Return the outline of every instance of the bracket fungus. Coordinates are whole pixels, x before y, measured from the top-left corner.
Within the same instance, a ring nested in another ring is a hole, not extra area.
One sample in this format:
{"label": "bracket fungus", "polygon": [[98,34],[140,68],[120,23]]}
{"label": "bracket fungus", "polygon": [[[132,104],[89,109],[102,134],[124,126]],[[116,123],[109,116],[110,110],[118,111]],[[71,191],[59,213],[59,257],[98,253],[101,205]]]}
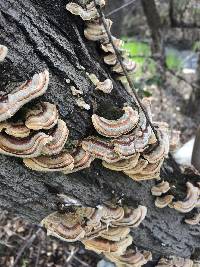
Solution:
{"label": "bracket fungus", "polygon": [[46,145],[44,147],[42,152],[46,155],[52,155],[59,154],[64,147],[65,144],[68,138],[69,132],[68,128],[66,124],[63,120],[59,119],[58,120],[56,127],[53,131],[52,133],[49,133],[51,137],[52,135],[52,141]]}
{"label": "bracket fungus", "polygon": [[[84,31],[84,34],[87,39],[91,41],[97,41],[108,42],[108,37],[103,24],[99,22],[98,18],[97,20],[96,20],[92,22],[88,22]],[[110,29],[112,25],[112,21],[110,19],[106,19],[106,23],[108,28]]]}
{"label": "bracket fungus", "polygon": [[133,240],[131,236],[129,235],[128,234],[125,238],[119,241],[112,241],[98,237],[90,240],[83,240],[82,242],[85,246],[86,249],[91,250],[97,253],[97,254],[104,253],[110,253],[118,255],[120,255],[124,253],[126,251],[127,247],[131,245]]}
{"label": "bracket fungus", "polygon": [[165,193],[169,191],[170,190],[170,186],[168,182],[167,181],[163,181],[159,183],[151,188],[151,192],[153,196],[160,196]]}
{"label": "bracket fungus", "polygon": [[39,104],[32,109],[27,112],[26,117],[25,125],[30,129],[37,130],[45,129],[45,130],[49,129],[53,127],[57,124],[58,118],[58,112],[56,107],[57,106],[48,102],[43,102]]}
{"label": "bracket fungus", "polygon": [[161,258],[156,266],[157,267],[192,267],[193,265],[193,261],[189,259],[182,258],[173,256],[168,259],[164,258]]}
{"label": "bracket fungus", "polygon": [[139,205],[138,208],[134,209],[128,207],[124,208],[124,215],[122,219],[113,222],[110,224],[114,227],[122,227],[122,226],[134,228],[139,226],[140,224],[144,219],[147,213],[147,208],[144,206]]}
{"label": "bracket fungus", "polygon": [[63,214],[56,212],[54,212],[46,217],[46,218],[42,220],[41,225],[47,229],[47,235],[50,235],[58,238],[64,241],[70,242],[74,242],[78,240],[80,240],[85,237],[85,232],[81,225],[79,218],[80,217],[73,213]]}
{"label": "bracket fungus", "polygon": [[163,208],[169,206],[169,204],[171,204],[174,198],[174,196],[172,195],[168,195],[161,197],[157,197],[155,201],[155,206],[159,208]]}
{"label": "bracket fungus", "polygon": [[198,205],[199,198],[200,192],[199,188],[194,186],[192,183],[188,182],[186,183],[187,189],[187,195],[185,200],[183,201],[181,201],[173,202],[171,206],[175,209],[179,211],[180,212],[185,213],[189,212]]}
{"label": "bracket fungus", "polygon": [[185,219],[185,222],[188,224],[192,225],[196,225],[200,223],[200,213],[197,213],[197,215],[196,213],[194,217],[189,219]]}
{"label": "bracket fungus", "polygon": [[99,90],[107,94],[111,93],[111,92],[113,89],[113,84],[111,80],[110,79],[106,79],[106,80],[102,82],[98,81],[96,84],[96,90]]}
{"label": "bracket fungus", "polygon": [[[134,71],[136,67],[136,63],[134,61],[126,59],[124,59],[123,62],[124,68],[129,72],[130,72]],[[123,69],[122,68],[120,63],[119,62],[114,66],[112,67],[112,71],[118,74],[119,74],[123,75],[124,73]]]}
{"label": "bracket fungus", "polygon": [[137,153],[136,154],[131,157],[132,158],[127,159],[123,159],[119,161],[111,163],[106,163],[108,162],[104,161],[102,163],[104,167],[115,171],[124,171],[124,172],[133,168],[138,164],[138,162],[140,155],[141,154]]}
{"label": "bracket fungus", "polygon": [[94,157],[105,161],[109,163],[111,163],[119,161],[120,159],[119,155],[114,151],[113,146],[111,143],[105,140],[95,137],[88,137],[82,141],[82,148],[86,151],[87,151]]}
{"label": "bracket fungus", "polygon": [[8,52],[8,48],[6,46],[2,45],[0,45],[0,62],[3,62],[5,58],[6,57]]}
{"label": "bracket fungus", "polygon": [[[90,3],[85,6],[87,7],[84,8],[81,6],[73,2],[71,2],[66,5],[66,9],[74,15],[76,15],[80,16],[83,20],[87,21],[95,19],[98,17],[98,13],[93,2]],[[99,0],[98,3],[102,8],[105,5],[105,1],[103,0]]]}
{"label": "bracket fungus", "polygon": [[113,222],[121,220],[124,216],[124,209],[121,207],[117,205],[110,203],[104,203],[103,207],[102,208],[102,214],[101,221],[105,223],[106,223],[107,227],[108,226]]}
{"label": "bracket fungus", "polygon": [[27,128],[22,121],[17,121],[19,122],[1,122],[0,125],[0,133],[3,129],[8,135],[20,138],[28,137],[30,134],[30,129]]}
{"label": "bracket fungus", "polygon": [[[109,53],[109,52],[114,54],[115,52],[111,43],[102,43],[101,46],[101,48],[104,52]],[[112,39],[114,44],[117,49],[121,49],[122,45],[123,47],[124,42],[120,39],[118,39],[113,36],[112,35]]]}
{"label": "bracket fungus", "polygon": [[104,118],[97,115],[96,114],[92,115],[92,121],[95,128],[98,133],[106,137],[118,137],[129,132],[135,127],[138,122],[139,117],[138,116],[138,112],[131,107],[125,107],[123,108],[124,112],[124,115],[120,118],[117,120],[109,120]]}
{"label": "bracket fungus", "polygon": [[109,53],[111,54],[109,54],[105,56],[104,55],[104,60],[105,64],[110,65],[115,65],[117,62],[117,58],[115,54]]}
{"label": "bracket fungus", "polygon": [[123,239],[129,234],[130,230],[130,228],[126,227],[117,227],[115,228],[110,228],[106,230],[101,233],[100,232],[100,237],[108,240],[117,242]]}
{"label": "bracket fungus", "polygon": [[48,86],[49,80],[49,72],[46,70],[42,72],[33,76],[32,80],[24,82],[23,84],[16,88],[10,93],[4,96],[0,97],[0,121],[3,121],[11,117],[24,105],[33,99],[34,99],[40,96],[46,92]]}
{"label": "bracket fungus", "polygon": [[94,159],[89,152],[85,151],[82,147],[77,147],[71,154],[74,160],[74,166],[72,170],[70,171],[64,171],[65,174],[69,173],[76,172],[83,169],[88,168],[90,167],[91,163]]}
{"label": "bracket fungus", "polygon": [[142,252],[129,249],[122,255],[118,255],[105,253],[105,256],[112,262],[116,263],[118,265],[116,266],[129,267],[139,267],[146,264],[147,262],[152,260],[152,255],[150,252],[146,251]]}
{"label": "bracket fungus", "polygon": [[129,174],[132,178],[132,175],[140,173],[148,164],[148,161],[142,158],[139,158],[139,159],[135,167],[125,170],[124,173],[129,176]]}
{"label": "bracket fungus", "polygon": [[74,165],[74,161],[73,157],[67,152],[63,151],[62,152],[56,155],[48,156],[43,156],[43,155],[38,157],[32,158],[23,159],[24,164],[29,168],[36,171],[46,172],[65,171],[70,171],[73,169]]}
{"label": "bracket fungus", "polygon": [[23,158],[30,158],[39,156],[42,152],[43,149],[46,144],[52,141],[52,137],[42,132],[38,132],[24,138],[19,138],[11,136],[5,133],[0,133],[0,153],[2,154]]}

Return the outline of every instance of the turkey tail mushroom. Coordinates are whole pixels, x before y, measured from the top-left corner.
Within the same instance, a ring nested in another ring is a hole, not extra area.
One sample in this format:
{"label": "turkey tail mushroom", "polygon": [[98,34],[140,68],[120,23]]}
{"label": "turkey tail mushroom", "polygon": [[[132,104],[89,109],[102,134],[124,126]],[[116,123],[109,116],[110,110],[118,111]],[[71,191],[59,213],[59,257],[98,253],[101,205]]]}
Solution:
{"label": "turkey tail mushroom", "polygon": [[138,208],[134,209],[128,208],[129,207],[124,208],[124,216],[122,219],[115,221],[114,221],[110,224],[114,227],[121,227],[123,226],[133,228],[138,227],[140,224],[144,219],[147,213],[147,208],[144,206],[139,205]]}
{"label": "turkey tail mushroom", "polygon": [[56,126],[56,127],[50,135],[51,137],[52,135],[52,141],[46,145],[44,147],[42,152],[46,155],[52,155],[59,154],[64,147],[65,144],[67,140],[69,135],[69,131],[67,126],[65,122],[63,120],[59,119],[58,118],[58,122]]}
{"label": "turkey tail mushroom", "polygon": [[174,198],[174,196],[172,195],[168,195],[161,197],[157,197],[155,201],[155,206],[159,208],[163,208],[169,206],[169,204],[171,204]]}
{"label": "turkey tail mushroom", "polygon": [[49,73],[46,69],[45,71],[40,73],[33,76],[32,80],[24,82],[23,84],[15,89],[10,93],[6,95],[0,97],[0,121],[3,121],[11,117],[24,105],[30,101],[40,96],[46,92],[48,86],[49,80]]}
{"label": "turkey tail mushroom", "polygon": [[41,156],[33,158],[25,159],[23,161],[26,166],[31,169],[37,171],[46,172],[65,171],[70,171],[73,169],[74,165],[74,160],[72,156],[66,152],[64,151],[63,150],[60,154],[49,156]]}
{"label": "turkey tail mushroom", "polygon": [[[84,34],[87,39],[91,41],[95,41],[108,42],[108,37],[105,29],[103,24],[98,21],[100,20],[98,20],[91,22],[87,23],[86,27],[84,31]],[[112,25],[112,21],[110,19],[106,19],[106,23],[108,28],[110,29]]]}
{"label": "turkey tail mushroom", "polygon": [[46,217],[46,218],[42,220],[41,225],[47,229],[47,235],[53,236],[58,238],[64,241],[70,242],[74,242],[80,240],[85,237],[85,232],[80,223],[79,216],[78,216],[73,213],[63,214],[56,212],[54,212]]}
{"label": "turkey tail mushroom", "polygon": [[8,48],[6,46],[2,45],[0,45],[0,62],[3,62],[6,57],[8,52]]}
{"label": "turkey tail mushroom", "polygon": [[45,129],[45,130],[49,129],[53,127],[57,124],[58,118],[58,112],[56,107],[57,106],[48,102],[44,102],[37,105],[37,106],[27,112],[26,117],[25,125],[30,129],[37,130]]}
{"label": "turkey tail mushroom", "polygon": [[17,121],[19,122],[1,122],[0,125],[0,131],[4,130],[8,135],[20,138],[28,137],[29,136],[31,131],[26,127],[22,121]]}
{"label": "turkey tail mushroom", "polygon": [[171,206],[175,209],[179,211],[180,212],[185,213],[189,212],[195,208],[195,207],[198,203],[199,197],[199,188],[194,186],[194,185],[189,182],[186,183],[187,189],[187,195],[185,200],[183,201],[181,201],[173,202]]}
{"label": "turkey tail mushroom", "polygon": [[2,154],[23,158],[30,158],[39,156],[42,152],[43,149],[45,145],[52,141],[52,137],[44,133],[40,132],[34,134],[24,138],[19,138],[11,136],[5,133],[0,133],[0,153]]}
{"label": "turkey tail mushroom", "polygon": [[106,81],[101,82],[97,82],[96,85],[96,90],[99,90],[107,94],[111,93],[111,92],[113,88],[113,84],[111,80],[109,79],[104,80]]}
{"label": "turkey tail mushroom", "polygon": [[153,196],[160,196],[165,193],[169,191],[170,189],[169,183],[165,181],[163,181],[159,183],[151,188],[151,192]]}
{"label": "turkey tail mushroom", "polygon": [[103,136],[108,137],[118,137],[129,132],[137,125],[139,118],[138,113],[137,111],[132,109],[132,107],[124,107],[123,109],[125,113],[122,117],[117,120],[109,120],[104,118],[97,115],[96,114],[92,115],[92,121],[95,128],[97,132]]}

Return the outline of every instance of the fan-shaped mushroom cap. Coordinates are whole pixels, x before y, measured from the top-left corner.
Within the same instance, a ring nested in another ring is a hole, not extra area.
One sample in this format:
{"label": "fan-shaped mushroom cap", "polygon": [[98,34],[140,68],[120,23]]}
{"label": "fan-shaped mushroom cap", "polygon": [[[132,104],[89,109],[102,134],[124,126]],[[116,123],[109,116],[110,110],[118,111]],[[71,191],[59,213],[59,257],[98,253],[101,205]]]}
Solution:
{"label": "fan-shaped mushroom cap", "polygon": [[130,227],[134,227],[134,228],[139,226],[142,221],[143,221],[145,217],[147,212],[147,208],[144,206],[139,205],[138,208],[134,209],[128,208],[129,207],[124,208],[124,217],[121,219],[117,221],[114,221],[110,224],[114,227],[125,226]]}
{"label": "fan-shaped mushroom cap", "polygon": [[32,80],[24,82],[21,86],[18,87],[10,93],[8,95],[0,97],[0,121],[6,120],[7,119],[13,116],[23,105],[36,98],[44,94],[47,89],[49,81],[49,74],[47,70],[44,70],[46,71],[40,73],[33,76]]}
{"label": "fan-shaped mushroom cap", "polygon": [[116,227],[114,228],[109,228],[101,233],[100,236],[101,237],[108,240],[113,241],[119,241],[123,239],[129,234],[130,230],[130,228],[126,227]]}
{"label": "fan-shaped mushroom cap", "polygon": [[103,82],[97,82],[96,86],[96,90],[99,90],[107,94],[111,93],[111,92],[113,88],[113,84],[111,80],[109,79],[107,79]]}
{"label": "fan-shaped mushroom cap", "polygon": [[170,257],[170,259],[162,258],[161,258],[156,266],[157,267],[192,267],[193,263],[193,261],[189,259],[179,258],[181,257],[177,257],[173,256],[175,257]]}
{"label": "fan-shaped mushroom cap", "polygon": [[[87,26],[84,31],[84,34],[87,39],[93,41],[108,41],[108,37],[106,32],[104,28],[104,25],[97,20],[95,22],[87,23]],[[110,19],[106,19],[106,23],[109,30],[110,29],[112,25],[112,21]]]}
{"label": "fan-shaped mushroom cap", "polygon": [[139,158],[138,162],[136,166],[130,169],[124,171],[125,174],[129,176],[130,175],[138,174],[139,173],[148,165],[148,161],[142,158]]}
{"label": "fan-shaped mushroom cap", "polygon": [[74,165],[74,160],[72,156],[66,152],[64,151],[63,150],[60,154],[49,156],[41,156],[33,158],[28,159],[24,159],[23,161],[26,166],[31,169],[37,171],[51,172],[58,171],[68,171],[73,169]]}
{"label": "fan-shaped mushroom cap", "polygon": [[135,155],[128,159],[123,159],[117,162],[113,163],[108,163],[104,161],[102,163],[104,167],[115,171],[125,171],[133,168],[138,164],[138,160],[140,156],[139,152],[138,154],[137,152]]}
{"label": "fan-shaped mushroom cap", "polygon": [[46,217],[46,218],[42,220],[41,225],[45,227],[47,230],[47,234],[58,238],[64,241],[71,242],[72,242],[83,239],[85,235],[85,232],[81,225],[79,216],[73,213],[62,214],[57,212],[54,212]]}
{"label": "fan-shaped mushroom cap", "polygon": [[69,132],[68,128],[66,124],[63,120],[59,119],[56,127],[51,134],[52,138],[52,141],[46,145],[44,147],[42,153],[46,155],[52,155],[59,154],[64,147],[65,144],[68,138]]}
{"label": "fan-shaped mushroom cap", "polygon": [[124,209],[121,207],[117,205],[110,203],[104,203],[104,205],[102,207],[102,214],[101,221],[107,224],[108,225],[112,222],[121,220],[124,216]]}
{"label": "fan-shaped mushroom cap", "polygon": [[30,129],[36,130],[45,129],[49,129],[53,127],[57,124],[58,118],[58,112],[56,107],[57,106],[48,102],[44,102],[37,105],[37,106],[27,112],[26,117],[25,125]]}
{"label": "fan-shaped mushroom cap", "polygon": [[52,140],[52,137],[44,133],[40,132],[24,138],[19,138],[11,136],[5,133],[0,133],[0,153],[2,154],[23,158],[29,158],[36,157],[40,155],[42,151],[44,146]]}
{"label": "fan-shaped mushroom cap", "polygon": [[196,225],[200,223],[200,213],[197,213],[194,217],[189,219],[185,219],[185,222],[188,224],[192,225]]}
{"label": "fan-shaped mushroom cap", "polygon": [[123,239],[117,242],[104,239],[99,237],[100,238],[95,238],[91,240],[83,240],[82,242],[85,246],[86,249],[91,250],[97,253],[97,254],[104,253],[113,253],[119,255],[123,254],[127,248],[127,247],[131,245],[133,240],[131,236],[129,235]]}
{"label": "fan-shaped mushroom cap", "polygon": [[143,174],[139,173],[131,175],[131,174],[128,175],[129,177],[136,181],[141,181],[145,180],[158,179],[159,181],[160,177],[160,172],[152,174]]}
{"label": "fan-shaped mushroom cap", "polygon": [[117,266],[129,267],[139,267],[145,264],[149,261],[152,260],[152,256],[150,252],[146,251],[142,252],[137,251],[129,250],[124,253],[124,254],[119,256],[117,255],[105,253],[105,256],[111,261],[117,264]]}
{"label": "fan-shaped mushroom cap", "polygon": [[84,9],[79,5],[75,3],[71,2],[66,5],[66,9],[72,13],[74,15],[79,15],[82,19],[88,21],[86,20],[91,20],[96,18],[97,16],[98,18],[98,14],[97,11],[95,7],[90,9],[91,10]]}
{"label": "fan-shaped mushroom cap", "polygon": [[167,145],[167,141],[169,141],[167,133],[165,135],[162,131],[162,134],[159,130],[158,134],[159,138],[159,144],[153,149],[149,152],[143,153],[143,157],[149,161],[149,163],[154,163],[158,162],[164,158],[168,152],[169,148],[169,142]]}
{"label": "fan-shaped mushroom cap", "polygon": [[8,52],[8,48],[6,46],[2,45],[0,45],[0,62],[3,62],[5,58],[6,57]]}
{"label": "fan-shaped mushroom cap", "polygon": [[163,181],[159,183],[151,188],[151,192],[153,196],[160,196],[165,193],[169,191],[170,189],[169,183],[165,181]]}
{"label": "fan-shaped mushroom cap", "polygon": [[149,175],[147,174],[152,174],[160,172],[160,169],[163,163],[163,160],[158,161],[160,162],[152,163],[148,163],[147,166],[140,171],[140,174]]}
{"label": "fan-shaped mushroom cap", "polygon": [[82,147],[77,147],[71,155],[73,157],[74,161],[74,166],[73,170],[64,172],[65,174],[69,173],[76,172],[83,169],[88,168],[90,167],[91,163],[94,159],[89,152],[85,151]]}
{"label": "fan-shaped mushroom cap", "polygon": [[124,107],[123,109],[125,113],[122,117],[117,120],[109,120],[104,118],[97,115],[96,114],[92,115],[92,121],[95,128],[98,133],[104,136],[109,137],[117,137],[121,136],[121,135],[129,132],[135,127],[138,122],[139,117],[137,111],[132,109],[132,107]]}
{"label": "fan-shaped mushroom cap", "polygon": [[104,56],[104,60],[105,64],[110,65],[115,65],[117,62],[117,58],[116,54],[110,53],[108,55]]}
{"label": "fan-shaped mushroom cap", "polygon": [[[116,53],[115,52],[111,43],[103,43],[101,44],[101,48],[104,52],[108,53],[108,52],[112,53]],[[116,48],[119,49],[122,47],[124,42],[123,41],[112,36],[113,41]]]}
{"label": "fan-shaped mushroom cap", "polygon": [[[126,59],[124,59],[123,62],[123,64],[125,68],[128,72],[130,72],[134,70],[135,70],[136,66],[136,63],[134,61]],[[124,72],[122,68],[120,63],[119,62],[114,66],[112,67],[112,71],[116,73],[121,74],[122,74],[123,76]]]}
{"label": "fan-shaped mushroom cap", "polygon": [[155,206],[159,208],[163,208],[169,205],[173,201],[174,197],[173,195],[168,195],[161,197],[157,197],[155,201]]}
{"label": "fan-shaped mushroom cap", "polygon": [[17,121],[19,122],[1,122],[0,125],[0,132],[4,129],[7,134],[15,137],[21,138],[28,137],[30,134],[30,129],[27,128],[22,121]]}
{"label": "fan-shaped mushroom cap", "polygon": [[173,202],[172,207],[177,210],[183,213],[186,213],[191,211],[196,205],[198,201],[199,197],[199,188],[194,186],[194,185],[189,182],[186,183],[187,189],[187,195],[185,200],[183,201],[181,201]]}
{"label": "fan-shaped mushroom cap", "polygon": [[111,163],[119,161],[121,159],[118,154],[114,151],[113,146],[110,142],[106,141],[96,137],[89,137],[85,139],[82,142],[82,147],[85,151],[89,152],[92,156],[96,158],[101,159],[109,163]]}

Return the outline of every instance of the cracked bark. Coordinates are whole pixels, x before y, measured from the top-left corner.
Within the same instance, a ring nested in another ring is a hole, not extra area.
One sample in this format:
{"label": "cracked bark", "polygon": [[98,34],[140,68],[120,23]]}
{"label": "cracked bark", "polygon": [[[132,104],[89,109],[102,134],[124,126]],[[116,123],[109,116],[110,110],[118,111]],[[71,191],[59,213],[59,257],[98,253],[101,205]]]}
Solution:
{"label": "cracked bark", "polygon": [[[6,45],[9,49],[8,57],[0,67],[1,90],[7,91],[19,82],[31,77],[35,73],[47,68],[50,72],[50,84],[46,94],[37,101],[44,100],[57,104],[62,118],[66,121],[70,129],[70,140],[80,139],[92,133],[91,115],[96,109],[110,116],[110,107],[121,108],[125,102],[133,102],[118,82],[114,81],[114,90],[109,96],[95,90],[85,72],[94,73],[100,78],[104,79],[111,76],[108,68],[103,64],[97,44],[86,40],[83,35],[83,22],[78,18],[70,14],[65,10],[66,0],[31,0],[24,1],[0,0],[0,43]],[[148,181],[140,183],[136,183],[121,173],[110,171],[102,167],[100,161],[95,161],[90,168],[67,176],[60,173],[42,173],[31,171],[25,167],[20,159],[0,155],[0,207],[25,218],[34,223],[38,223],[47,215],[57,208],[56,204],[57,200],[56,193],[63,193],[75,196],[84,204],[94,206],[111,197],[111,193],[114,189],[117,194],[124,194],[126,202],[133,207],[140,204],[148,206],[148,213],[146,218],[139,228],[133,231],[134,241],[137,246],[152,251],[155,260],[160,256],[175,255],[186,257],[192,256],[199,257],[200,241],[199,226],[189,226],[183,223],[184,215],[180,214],[174,210],[168,208],[164,209],[155,208],[154,199],[150,193],[150,188],[156,181]],[[194,175],[182,175],[178,167],[171,158],[163,165],[162,177],[176,186],[176,193],[179,198],[185,197],[185,184],[187,180],[194,181],[200,178]],[[71,84],[83,90],[86,102],[92,106],[90,111],[82,110],[76,106],[68,84],[66,84],[65,79],[71,79]],[[15,116],[20,117],[20,112]],[[84,71],[81,66],[85,67]]]}

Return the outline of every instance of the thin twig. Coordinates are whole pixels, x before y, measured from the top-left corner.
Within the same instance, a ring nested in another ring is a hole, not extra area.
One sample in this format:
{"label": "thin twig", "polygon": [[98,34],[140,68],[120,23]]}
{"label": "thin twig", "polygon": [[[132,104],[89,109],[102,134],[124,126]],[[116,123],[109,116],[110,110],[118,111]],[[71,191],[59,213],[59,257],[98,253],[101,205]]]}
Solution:
{"label": "thin twig", "polygon": [[18,262],[20,259],[25,250],[30,247],[36,238],[38,234],[42,232],[43,231],[40,227],[36,232],[27,238],[25,242],[22,246],[17,254],[17,256],[12,266],[12,267],[16,267]]}
{"label": "thin twig", "polygon": [[137,1],[135,0],[133,0],[123,5],[118,8],[115,9],[107,14],[106,13],[106,17],[110,16],[116,13],[122,9],[130,5],[135,2]]}
{"label": "thin twig", "polygon": [[157,140],[157,144],[159,144],[159,140],[157,132],[152,123],[149,117],[138,96],[133,83],[129,76],[129,75],[123,63],[123,60],[121,55],[119,51],[116,47],[113,41],[113,39],[109,29],[108,28],[106,22],[105,17],[100,6],[98,5],[96,0],[93,0],[93,1],[98,12],[100,18],[102,22],[108,37],[109,41],[111,44],[115,52],[117,58],[123,71],[126,78],[130,87],[133,90],[128,91],[129,94],[134,98],[135,98],[137,103],[141,109],[144,114],[146,118],[148,123],[152,129],[153,132]]}

